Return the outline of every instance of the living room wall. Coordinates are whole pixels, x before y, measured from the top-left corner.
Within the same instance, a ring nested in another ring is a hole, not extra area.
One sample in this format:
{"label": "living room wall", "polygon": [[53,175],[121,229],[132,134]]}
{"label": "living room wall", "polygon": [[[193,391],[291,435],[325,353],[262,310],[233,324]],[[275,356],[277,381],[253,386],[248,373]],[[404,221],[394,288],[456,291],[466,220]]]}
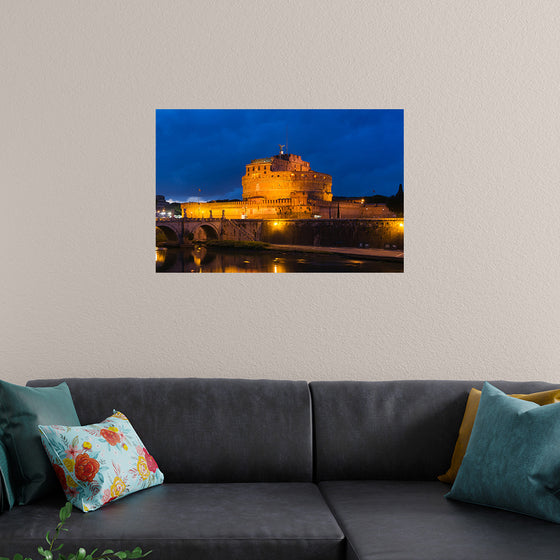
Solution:
{"label": "living room wall", "polygon": [[[0,26],[3,43],[1,126],[4,249],[1,349],[4,380],[22,384],[31,378],[77,376],[190,376],[304,379],[529,379],[560,382],[559,310],[560,114],[557,32],[560,22],[560,6],[556,1],[393,2],[321,1],[269,3],[243,0],[239,2],[7,3]],[[405,116],[405,270],[404,274],[156,275],[154,270],[155,108],[339,108],[403,108]]]}

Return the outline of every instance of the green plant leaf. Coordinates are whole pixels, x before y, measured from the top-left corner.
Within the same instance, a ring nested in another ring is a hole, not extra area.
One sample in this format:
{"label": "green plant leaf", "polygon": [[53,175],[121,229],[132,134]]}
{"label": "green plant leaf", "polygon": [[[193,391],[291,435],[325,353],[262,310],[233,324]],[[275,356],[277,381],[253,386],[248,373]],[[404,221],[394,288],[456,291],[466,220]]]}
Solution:
{"label": "green plant leaf", "polygon": [[[100,557],[94,558],[95,553],[99,550],[96,547],[89,555],[84,548],[79,548],[77,553],[66,556],[59,554],[56,560],[112,560],[107,556],[112,555],[121,560],[143,558],[151,554],[151,550],[143,554],[141,547],[136,547],[131,551],[118,551],[116,552],[111,549],[104,550]],[[68,531],[64,524],[70,516],[72,511],[72,506],[71,502],[67,502],[59,511],[59,517],[60,521],[56,527],[54,536],[51,535],[50,531],[47,531],[45,539],[52,549],[54,543],[57,539],[61,531]],[[62,549],[64,545],[62,543],[52,550],[46,550],[41,546],[37,547],[37,551],[44,560],[54,560],[53,551],[56,552]],[[12,560],[33,560],[18,553],[14,555]],[[8,558],[4,557],[0,557],[0,560],[11,560]]]}
{"label": "green plant leaf", "polygon": [[66,502],[65,506],[64,506],[66,514],[66,519],[67,519],[71,516],[72,508],[73,507],[71,502]]}
{"label": "green plant leaf", "polygon": [[[38,551],[41,556],[47,560],[53,560],[53,555],[51,551],[49,550],[45,550],[41,547],[38,547]],[[14,560],[16,560],[15,557]]]}
{"label": "green plant leaf", "polygon": [[70,517],[72,508],[72,504],[70,502],[66,502],[66,503],[61,509],[59,515],[60,521],[63,523]]}

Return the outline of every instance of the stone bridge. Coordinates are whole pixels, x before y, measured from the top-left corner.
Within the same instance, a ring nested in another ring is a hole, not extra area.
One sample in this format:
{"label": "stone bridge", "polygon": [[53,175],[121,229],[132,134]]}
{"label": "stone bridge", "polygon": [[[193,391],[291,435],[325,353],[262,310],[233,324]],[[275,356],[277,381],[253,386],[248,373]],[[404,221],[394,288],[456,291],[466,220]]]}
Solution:
{"label": "stone bridge", "polygon": [[210,240],[261,241],[273,244],[326,246],[331,247],[361,247],[403,249],[404,239],[404,223],[402,218],[334,219],[281,219],[267,220],[214,218],[206,219],[198,218],[156,219],[156,245],[179,245]]}
{"label": "stone bridge", "polygon": [[209,218],[205,219],[187,218],[156,218],[156,244],[179,245],[196,241],[203,242],[209,240],[221,240],[254,241],[260,239],[263,220],[232,220],[225,218]]}

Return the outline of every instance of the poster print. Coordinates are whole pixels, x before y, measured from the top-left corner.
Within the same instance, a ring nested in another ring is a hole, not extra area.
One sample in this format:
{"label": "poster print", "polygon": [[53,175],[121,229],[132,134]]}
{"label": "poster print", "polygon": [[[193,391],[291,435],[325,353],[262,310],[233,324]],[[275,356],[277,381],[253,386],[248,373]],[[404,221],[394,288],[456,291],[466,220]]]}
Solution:
{"label": "poster print", "polygon": [[404,208],[403,199],[404,157],[403,153],[404,115],[402,110],[206,110],[200,109],[156,110],[156,271],[202,273],[404,272]]}

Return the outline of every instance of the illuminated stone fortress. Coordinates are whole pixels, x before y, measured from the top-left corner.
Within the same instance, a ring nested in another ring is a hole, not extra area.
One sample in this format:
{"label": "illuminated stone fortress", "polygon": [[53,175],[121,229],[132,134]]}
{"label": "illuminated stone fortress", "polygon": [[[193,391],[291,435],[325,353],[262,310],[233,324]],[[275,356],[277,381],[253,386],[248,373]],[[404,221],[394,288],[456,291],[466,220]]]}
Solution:
{"label": "illuminated stone fortress", "polygon": [[281,218],[286,219],[333,218],[385,218],[394,216],[384,204],[366,204],[360,199],[333,201],[331,176],[311,169],[310,165],[298,155],[283,153],[284,145],[280,145],[280,153],[271,157],[252,160],[246,167],[246,171],[242,179],[243,194],[242,200],[218,202],[189,202],[181,205],[183,216],[189,218],[272,219]]}
{"label": "illuminated stone fortress", "polygon": [[299,197],[304,196],[315,200],[332,201],[332,176],[311,170],[309,163],[302,160],[300,156],[291,154],[284,154],[281,149],[280,154],[272,157],[252,160],[250,164],[246,166],[246,174],[242,177],[243,195],[243,200],[265,199],[274,200]]}

